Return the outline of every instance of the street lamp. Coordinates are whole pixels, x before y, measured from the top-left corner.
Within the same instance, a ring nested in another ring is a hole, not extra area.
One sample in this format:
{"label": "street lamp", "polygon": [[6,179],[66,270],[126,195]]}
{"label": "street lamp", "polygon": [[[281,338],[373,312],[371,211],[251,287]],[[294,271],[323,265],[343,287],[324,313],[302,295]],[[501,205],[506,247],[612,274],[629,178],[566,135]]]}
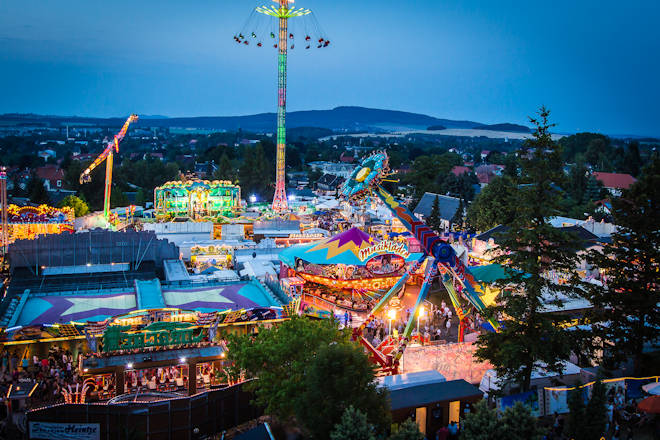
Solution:
{"label": "street lamp", "polygon": [[392,333],[392,322],[396,317],[396,310],[392,308],[388,310],[389,326],[389,335],[393,334]]}
{"label": "street lamp", "polygon": [[[421,305],[418,310],[417,323],[417,333],[419,337],[419,330],[420,320],[423,314],[424,316],[425,312],[425,309],[423,305]],[[420,339],[421,341],[421,338]]]}

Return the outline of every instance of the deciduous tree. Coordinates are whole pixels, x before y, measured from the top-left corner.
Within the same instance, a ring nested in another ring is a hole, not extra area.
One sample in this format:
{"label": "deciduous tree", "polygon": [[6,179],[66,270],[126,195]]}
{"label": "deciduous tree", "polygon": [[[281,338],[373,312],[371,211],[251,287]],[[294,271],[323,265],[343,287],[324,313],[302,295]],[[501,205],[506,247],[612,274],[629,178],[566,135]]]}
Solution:
{"label": "deciduous tree", "polygon": [[80,217],[85,215],[90,211],[87,205],[81,198],[71,195],[64,198],[60,204],[60,207],[64,207],[67,206],[73,208],[75,217]]}
{"label": "deciduous tree", "polygon": [[467,223],[479,231],[485,231],[494,227],[500,224],[510,223],[514,217],[517,204],[516,194],[518,189],[513,179],[507,176],[503,176],[494,178],[489,185],[483,189],[469,206],[467,212]]}
{"label": "deciduous tree", "polygon": [[306,365],[298,393],[294,397],[294,407],[296,418],[316,440],[330,439],[330,433],[334,425],[340,421],[345,410],[351,406],[365,413],[368,423],[374,427],[375,432],[382,435],[389,429],[390,413],[387,391],[377,387],[375,382],[374,367],[369,361],[362,347],[352,342],[344,343],[331,342],[319,346],[314,355]]}

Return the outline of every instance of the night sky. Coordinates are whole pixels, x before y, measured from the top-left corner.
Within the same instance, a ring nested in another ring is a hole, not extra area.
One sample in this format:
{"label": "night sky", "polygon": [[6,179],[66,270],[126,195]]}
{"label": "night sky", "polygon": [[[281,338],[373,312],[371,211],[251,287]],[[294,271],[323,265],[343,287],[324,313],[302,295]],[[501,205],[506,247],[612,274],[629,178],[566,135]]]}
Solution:
{"label": "night sky", "polygon": [[[509,122],[522,123],[543,103],[551,109],[558,132],[597,131],[612,134],[660,135],[660,0],[559,0],[551,1],[433,0],[429,1],[297,0],[296,6],[310,7],[333,43],[326,50],[294,51],[289,58],[289,110],[326,109],[346,104],[417,112],[450,119],[467,119],[487,123]],[[256,1],[144,0],[135,1],[63,0],[2,0],[0,4],[0,113],[11,112],[95,116],[124,116],[130,113],[177,116],[249,114],[276,111],[276,49],[238,46],[231,38],[241,29]]]}

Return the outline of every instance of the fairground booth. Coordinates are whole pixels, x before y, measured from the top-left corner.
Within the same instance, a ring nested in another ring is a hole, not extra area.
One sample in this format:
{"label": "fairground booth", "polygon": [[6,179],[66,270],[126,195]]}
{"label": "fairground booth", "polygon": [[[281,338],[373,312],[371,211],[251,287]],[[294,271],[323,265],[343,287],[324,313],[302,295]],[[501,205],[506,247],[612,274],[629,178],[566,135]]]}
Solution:
{"label": "fairground booth", "polygon": [[421,257],[421,253],[409,253],[406,240],[396,241],[379,241],[357,228],[352,228],[337,235],[312,243],[290,247],[279,254],[283,269],[280,282],[283,290],[294,296],[302,293],[302,308],[306,304],[332,310],[337,307],[356,312],[365,312],[373,306],[377,292],[391,287],[401,278],[409,264],[413,263]]}
{"label": "fairground booth", "polygon": [[233,216],[239,212],[241,206],[240,197],[240,187],[228,181],[213,181],[195,179],[183,181],[170,181],[154,189],[155,212],[157,216],[166,217],[213,218],[220,216]]}

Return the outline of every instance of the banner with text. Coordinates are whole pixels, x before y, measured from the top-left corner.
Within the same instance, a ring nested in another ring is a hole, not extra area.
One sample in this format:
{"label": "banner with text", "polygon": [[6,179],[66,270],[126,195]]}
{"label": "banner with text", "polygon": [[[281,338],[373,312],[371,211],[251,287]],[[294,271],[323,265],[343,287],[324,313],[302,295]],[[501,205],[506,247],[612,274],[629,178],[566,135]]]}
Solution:
{"label": "banner with text", "polygon": [[55,440],[100,440],[100,424],[80,424],[60,423],[38,422],[29,422],[29,429],[30,439]]}

